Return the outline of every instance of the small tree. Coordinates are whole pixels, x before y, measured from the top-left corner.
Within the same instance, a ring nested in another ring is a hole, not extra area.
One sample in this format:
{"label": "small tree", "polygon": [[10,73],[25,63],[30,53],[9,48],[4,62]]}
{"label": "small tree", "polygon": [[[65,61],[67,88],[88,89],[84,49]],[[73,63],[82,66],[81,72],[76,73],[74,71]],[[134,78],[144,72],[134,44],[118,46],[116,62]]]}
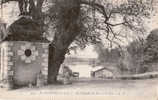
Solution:
{"label": "small tree", "polygon": [[152,68],[152,64],[153,66],[155,62],[156,64],[158,60],[158,44],[157,46],[158,42],[158,30],[157,29],[153,29],[155,30],[152,30],[148,36],[147,35],[146,43],[144,47],[144,51],[143,52],[144,56],[143,57],[143,61],[142,65],[146,70],[144,71],[155,70],[153,69]]}
{"label": "small tree", "polygon": [[127,47],[127,51],[131,57],[131,60],[128,62],[132,64],[131,65],[130,68],[132,73],[140,73],[143,68],[142,64],[144,59],[143,60],[144,56],[144,49],[146,44],[145,39],[141,39],[141,37],[139,40],[135,40],[128,45]]}

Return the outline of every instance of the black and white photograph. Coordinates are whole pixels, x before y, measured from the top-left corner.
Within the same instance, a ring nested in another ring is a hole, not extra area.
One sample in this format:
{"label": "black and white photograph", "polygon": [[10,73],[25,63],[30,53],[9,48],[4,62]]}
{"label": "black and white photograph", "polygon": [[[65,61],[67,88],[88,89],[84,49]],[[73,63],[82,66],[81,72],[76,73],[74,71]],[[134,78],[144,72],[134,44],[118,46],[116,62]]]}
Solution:
{"label": "black and white photograph", "polygon": [[96,100],[158,100],[158,0],[0,0],[0,100],[81,100],[83,99]]}

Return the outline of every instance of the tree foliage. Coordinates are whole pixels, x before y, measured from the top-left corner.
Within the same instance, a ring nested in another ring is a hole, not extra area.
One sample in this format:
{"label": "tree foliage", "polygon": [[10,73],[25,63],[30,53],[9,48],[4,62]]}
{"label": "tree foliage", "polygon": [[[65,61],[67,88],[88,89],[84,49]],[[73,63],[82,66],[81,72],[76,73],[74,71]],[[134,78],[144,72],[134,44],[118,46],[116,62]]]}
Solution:
{"label": "tree foliage", "polygon": [[157,62],[158,60],[158,44],[157,46],[158,42],[158,30],[156,29],[152,31],[151,32],[148,36],[147,38],[147,42],[144,50],[144,63],[147,63],[145,64],[150,63]]}
{"label": "tree foliage", "polygon": [[[112,44],[117,44],[115,45],[119,46],[118,41],[121,42],[123,42],[123,38],[126,38],[133,34],[136,35],[141,36],[146,31],[144,27],[144,19],[149,17],[152,10],[152,1],[134,0],[127,0],[123,2],[120,1],[119,4],[116,4],[110,0],[98,1],[100,0],[94,0],[92,1],[88,2],[84,1],[80,1],[82,2],[83,10],[84,11],[87,13],[85,19],[86,19],[86,23],[84,24],[87,31],[86,31],[81,34],[84,34],[81,43],[82,41],[84,45],[86,43],[83,41],[95,43],[101,40],[108,42],[109,42],[110,46],[112,46]],[[87,6],[88,4],[88,8]],[[86,9],[85,7],[86,5]]]}
{"label": "tree foliage", "polygon": [[129,63],[131,63],[131,66],[129,66],[131,70],[133,73],[137,73],[144,72],[143,66],[142,66],[144,59],[144,50],[146,43],[145,39],[138,39],[140,40],[135,40],[128,45],[127,47],[127,51],[131,57],[131,59]]}

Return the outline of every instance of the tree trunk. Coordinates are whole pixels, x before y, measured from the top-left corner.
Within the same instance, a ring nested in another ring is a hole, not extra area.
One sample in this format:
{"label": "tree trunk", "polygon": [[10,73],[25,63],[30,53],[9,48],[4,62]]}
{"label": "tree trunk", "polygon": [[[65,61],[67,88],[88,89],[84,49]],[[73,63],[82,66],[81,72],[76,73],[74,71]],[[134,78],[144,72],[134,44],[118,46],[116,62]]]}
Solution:
{"label": "tree trunk", "polygon": [[48,78],[48,83],[51,83],[49,84],[56,82],[57,81],[56,77],[58,74],[58,73],[60,66],[63,62],[65,58],[66,50],[62,50],[56,49],[59,47],[55,48],[55,47],[50,45],[49,50],[50,51],[49,54],[49,63]]}
{"label": "tree trunk", "polygon": [[[49,61],[48,76],[48,82],[49,84],[54,83],[57,81],[56,77],[57,77],[60,66],[63,62],[65,58],[65,54],[67,53],[68,49],[68,48],[78,34],[77,33],[75,34],[70,34],[69,32],[65,32],[64,36],[63,34],[62,37],[58,36],[57,35],[57,39],[53,40],[55,41],[51,43],[49,47]],[[72,33],[74,31],[73,29]]]}
{"label": "tree trunk", "polygon": [[48,78],[48,82],[49,84],[53,83],[57,81],[57,77],[60,66],[63,62],[65,58],[65,54],[67,53],[68,48],[73,41],[78,35],[80,31],[79,23],[80,7],[79,0],[59,0],[57,4],[58,6],[56,7],[61,7],[56,9],[60,10],[57,12],[59,13],[58,20],[58,25],[57,32],[55,34],[54,40],[51,44],[49,48],[49,59]]}

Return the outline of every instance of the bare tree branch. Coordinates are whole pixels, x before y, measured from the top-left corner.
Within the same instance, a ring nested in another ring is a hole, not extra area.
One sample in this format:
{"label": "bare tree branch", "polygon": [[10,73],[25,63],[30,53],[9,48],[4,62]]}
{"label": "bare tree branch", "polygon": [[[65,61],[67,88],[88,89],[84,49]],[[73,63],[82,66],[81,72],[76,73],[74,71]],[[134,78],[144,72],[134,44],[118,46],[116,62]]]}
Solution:
{"label": "bare tree branch", "polygon": [[103,14],[107,22],[109,19],[107,15],[107,11],[106,13],[104,6],[98,3],[94,2],[88,2],[84,0],[81,0],[80,3],[83,4],[94,7],[96,9],[101,13]]}

